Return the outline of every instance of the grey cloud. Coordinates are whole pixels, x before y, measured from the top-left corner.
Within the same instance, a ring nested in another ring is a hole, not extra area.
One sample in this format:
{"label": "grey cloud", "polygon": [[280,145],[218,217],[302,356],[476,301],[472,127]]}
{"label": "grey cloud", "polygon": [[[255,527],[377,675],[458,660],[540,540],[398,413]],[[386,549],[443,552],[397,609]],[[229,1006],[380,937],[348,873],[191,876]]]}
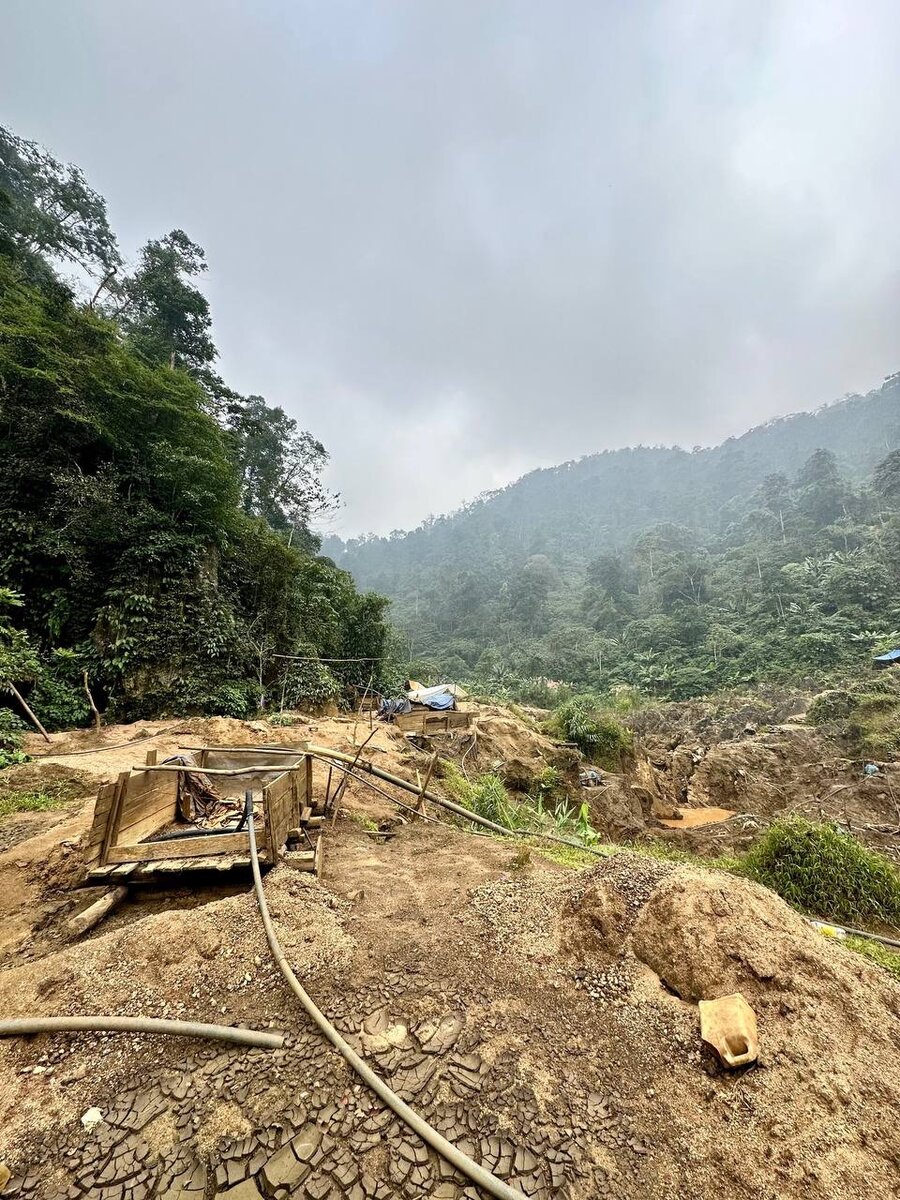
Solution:
{"label": "grey cloud", "polygon": [[235,386],[281,403],[326,442],[332,454],[331,480],[348,502],[337,524],[348,532],[406,526],[540,464],[633,442],[709,443],[775,415],[875,384],[898,363],[900,229],[897,225],[900,16],[892,0],[799,0],[748,5],[740,0],[659,0],[655,3],[423,3],[161,2],[123,5],[113,0],[7,0],[0,58],[0,100],[8,123],[82,165],[105,196],[127,248],[178,224],[206,247],[211,265],[209,285],[224,373]]}

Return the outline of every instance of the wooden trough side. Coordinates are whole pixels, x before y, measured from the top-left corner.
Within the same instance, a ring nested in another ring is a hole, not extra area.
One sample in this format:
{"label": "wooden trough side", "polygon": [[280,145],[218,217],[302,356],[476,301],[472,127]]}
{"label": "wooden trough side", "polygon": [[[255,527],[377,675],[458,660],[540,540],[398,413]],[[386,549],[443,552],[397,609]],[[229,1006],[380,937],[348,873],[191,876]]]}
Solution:
{"label": "wooden trough side", "polygon": [[[134,880],[191,870],[223,870],[250,865],[250,842],[248,832],[214,829],[188,837],[154,841],[146,840],[171,825],[187,825],[179,811],[179,779],[192,768],[177,769],[148,762],[147,766],[122,773],[114,783],[102,785],[98,792],[92,825],[84,846],[85,882]],[[291,830],[300,826],[303,813],[312,809],[311,760],[304,750],[277,754],[249,748],[203,749],[197,769],[233,770],[260,765],[261,770],[233,776],[214,775],[214,779],[226,779],[236,796],[248,788],[262,795],[262,819],[256,826],[257,847],[261,864],[274,866]]]}
{"label": "wooden trough side", "polygon": [[427,735],[468,729],[471,725],[472,713],[468,711],[456,710],[438,711],[426,710],[415,710],[409,713],[396,715],[393,722],[398,729],[404,732],[413,732]]}

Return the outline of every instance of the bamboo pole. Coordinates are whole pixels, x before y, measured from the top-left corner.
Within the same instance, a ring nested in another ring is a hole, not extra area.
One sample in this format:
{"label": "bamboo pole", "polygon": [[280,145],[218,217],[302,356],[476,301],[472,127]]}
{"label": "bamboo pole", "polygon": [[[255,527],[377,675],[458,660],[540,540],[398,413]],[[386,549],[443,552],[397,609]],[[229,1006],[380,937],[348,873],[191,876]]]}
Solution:
{"label": "bamboo pole", "polygon": [[301,762],[297,764],[271,763],[261,763],[239,768],[213,768],[190,765],[186,766],[166,763],[156,765],[150,764],[139,764],[132,767],[133,772],[177,772],[187,774],[201,774],[211,776],[222,776],[229,777],[261,773],[277,773],[281,774],[302,769],[305,765]]}
{"label": "bamboo pole", "polygon": [[51,744],[51,739],[45,728],[13,683],[9,682],[7,685],[9,689],[19,702],[46,742]]}

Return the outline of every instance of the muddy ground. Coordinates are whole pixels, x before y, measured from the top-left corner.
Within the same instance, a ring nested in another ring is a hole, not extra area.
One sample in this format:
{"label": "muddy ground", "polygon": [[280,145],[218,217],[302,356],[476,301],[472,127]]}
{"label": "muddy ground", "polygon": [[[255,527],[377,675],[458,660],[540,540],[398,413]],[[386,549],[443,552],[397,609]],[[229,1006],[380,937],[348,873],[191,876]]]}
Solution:
{"label": "muddy ground", "polygon": [[[266,876],[267,895],[285,951],[318,1004],[393,1087],[462,1148],[528,1196],[701,1198],[900,1197],[900,1143],[892,1116],[900,1100],[900,986],[884,972],[816,933],[774,895],[741,880],[619,852],[582,872],[562,867],[533,850],[445,826],[403,824],[387,842],[367,830],[396,812],[388,801],[353,783],[327,830],[322,880],[280,868]],[[272,1026],[289,1035],[282,1051],[252,1051],[138,1037],[79,1035],[0,1043],[0,1156],[13,1174],[3,1196],[113,1200],[307,1197],[451,1197],[476,1194],[380,1105],[310,1025],[272,964],[247,878],[133,890],[128,902],[82,943],[65,943],[62,925],[77,902],[78,840],[89,824],[95,787],[156,749],[161,759],[184,745],[303,741],[347,749],[369,734],[367,722],[319,717],[284,729],[224,720],[159,722],[103,730],[105,751],[48,759],[14,769],[32,787],[65,775],[74,796],[58,811],[5,819],[14,834],[0,853],[0,1005],[8,1016],[100,1011]],[[698,1040],[697,1000],[743,991],[758,1015],[762,1053],[757,1067],[731,1075],[716,1065]],[[591,804],[600,814],[636,805],[643,829],[671,836],[652,814],[652,785],[662,793],[680,742],[656,731],[624,775],[606,775]],[[478,742],[448,747],[478,769],[537,769],[558,751],[532,728],[493,708],[480,714]],[[765,750],[761,740],[794,736],[758,729],[703,743],[706,751],[690,776],[691,801],[723,800],[710,759],[747,752],[774,755],[773,798],[793,762],[785,750]],[[411,780],[429,758],[389,728],[378,727],[366,757]],[[727,807],[748,813],[763,806],[756,771],[752,786],[731,784]],[[54,752],[86,748],[97,734],[54,735]],[[120,748],[140,730],[154,740]],[[81,1119],[92,1108],[101,1120],[89,1130]]]}

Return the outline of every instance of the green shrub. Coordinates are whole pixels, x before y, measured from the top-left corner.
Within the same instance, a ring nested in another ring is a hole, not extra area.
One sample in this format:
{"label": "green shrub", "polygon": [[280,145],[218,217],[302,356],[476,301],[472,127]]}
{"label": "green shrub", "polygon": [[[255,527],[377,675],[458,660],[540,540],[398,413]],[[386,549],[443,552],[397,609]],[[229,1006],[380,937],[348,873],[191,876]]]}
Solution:
{"label": "green shrub", "polygon": [[540,772],[535,779],[531,797],[540,805],[557,796],[564,791],[563,777],[558,769],[551,765],[547,765]]}
{"label": "green shrub", "polygon": [[441,764],[440,771],[446,790],[458,804],[497,824],[513,830],[527,826],[532,813],[527,807],[515,804],[510,798],[501,778],[493,773],[483,774],[473,781],[468,780],[450,760],[444,760]]}
{"label": "green shrub", "polygon": [[[282,696],[285,707],[295,709],[313,708],[336,701],[342,692],[341,684],[335,677],[328,666],[317,661],[297,662],[289,664],[283,686]],[[274,694],[278,696],[277,687]]]}
{"label": "green shrub", "polygon": [[849,717],[855,706],[854,698],[846,691],[838,690],[833,690],[820,693],[814,698],[807,711],[807,723],[818,726],[838,720],[844,720]]}
{"label": "green shrub", "polygon": [[3,707],[0,710],[0,748],[11,751],[20,749],[23,743],[25,734],[28,730],[28,724],[9,708]]}
{"label": "green shrub", "polygon": [[52,730],[60,730],[86,724],[91,715],[91,710],[81,686],[77,686],[72,682],[49,669],[41,674],[30,698],[30,703],[46,727]]}
{"label": "green shrub", "polygon": [[179,694],[181,711],[213,716],[222,716],[243,719],[258,713],[259,688],[254,682],[243,680],[210,684],[198,677],[181,681],[181,686],[174,690]]}
{"label": "green shrub", "polygon": [[900,923],[900,875],[886,857],[866,848],[853,837],[832,825],[792,817],[776,821],[749,850],[740,863],[739,872],[772,889],[794,907],[806,913],[848,924],[869,919]]}
{"label": "green shrub", "polygon": [[566,741],[574,743],[589,760],[610,769],[620,768],[623,756],[630,751],[632,744],[631,734],[613,715],[603,710],[596,699],[589,695],[582,695],[567,701],[556,710],[547,724],[550,731]]}
{"label": "green shrub", "polygon": [[28,727],[24,721],[8,708],[0,708],[0,769],[8,766],[29,762],[29,757],[21,748]]}
{"label": "green shrub", "polygon": [[807,712],[807,722],[814,725],[833,724],[846,740],[853,752],[861,756],[882,760],[889,759],[900,753],[900,671],[893,669],[852,680],[844,690],[833,690],[824,692],[815,697]]}
{"label": "green shrub", "polygon": [[490,773],[480,776],[472,787],[472,798],[469,806],[482,817],[499,824],[508,825],[507,816],[510,806],[510,802],[503,781],[495,774]]}

